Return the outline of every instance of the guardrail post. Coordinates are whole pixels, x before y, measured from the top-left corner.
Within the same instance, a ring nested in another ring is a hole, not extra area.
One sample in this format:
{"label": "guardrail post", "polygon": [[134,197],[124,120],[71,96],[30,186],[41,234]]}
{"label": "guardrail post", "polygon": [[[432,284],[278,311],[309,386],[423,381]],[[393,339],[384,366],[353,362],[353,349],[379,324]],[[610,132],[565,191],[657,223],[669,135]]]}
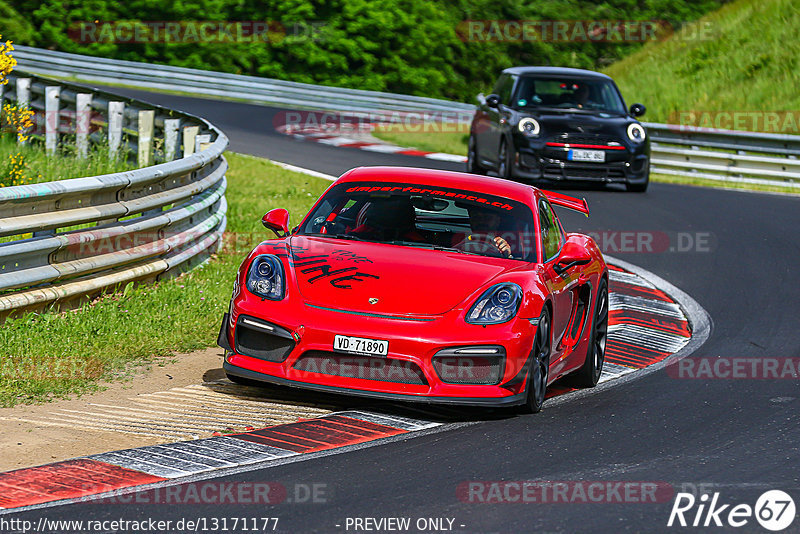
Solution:
{"label": "guardrail post", "polygon": [[179,151],[180,145],[179,133],[180,119],[164,119],[164,153],[165,161],[171,161],[175,159]]}
{"label": "guardrail post", "polygon": [[[30,104],[30,89],[32,80],[29,78],[18,78],[16,83],[17,101],[17,108],[28,108]],[[18,138],[19,144],[25,144],[25,142]]]}
{"label": "guardrail post", "polygon": [[61,88],[57,86],[47,86],[45,89],[45,147],[47,155],[51,156],[55,155],[58,144],[60,119],[60,96]]}
{"label": "guardrail post", "polygon": [[109,155],[110,159],[117,159],[122,139],[122,128],[124,113],[124,102],[109,102],[108,107],[108,133]]}
{"label": "guardrail post", "polygon": [[152,165],[153,155],[153,140],[154,122],[155,114],[154,110],[142,110],[138,112],[138,164],[140,168]]}
{"label": "guardrail post", "polygon": [[211,134],[204,134],[202,135],[197,135],[195,143],[195,152],[199,152],[205,149],[209,145],[211,144]]}
{"label": "guardrail post", "polygon": [[196,139],[199,132],[199,126],[188,126],[183,129],[183,154],[185,158],[191,155],[195,152],[196,144]]}
{"label": "guardrail post", "polygon": [[5,85],[0,85],[0,109],[1,111],[4,103],[4,93]]}
{"label": "guardrail post", "polygon": [[89,138],[88,137],[91,126],[91,118],[92,108],[91,110],[92,94],[80,93],[76,95],[76,138],[77,154],[79,158],[86,158],[88,155]]}

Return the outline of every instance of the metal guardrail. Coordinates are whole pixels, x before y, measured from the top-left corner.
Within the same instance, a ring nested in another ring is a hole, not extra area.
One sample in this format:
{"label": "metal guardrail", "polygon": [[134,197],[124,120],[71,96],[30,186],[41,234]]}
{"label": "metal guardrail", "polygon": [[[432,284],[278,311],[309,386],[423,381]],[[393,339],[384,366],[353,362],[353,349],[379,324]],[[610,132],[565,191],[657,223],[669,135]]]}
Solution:
{"label": "metal guardrail", "polygon": [[15,45],[14,56],[20,68],[30,72],[95,82],[130,85],[157,89],[186,91],[211,96],[240,99],[254,102],[289,105],[296,108],[322,109],[349,112],[441,112],[452,113],[473,111],[475,106],[438,99],[292,82],[259,77],[206,71],[202,70],[85,56]]}
{"label": "metal guardrail", "polygon": [[800,188],[800,136],[721,130],[662,124],[646,123],[646,127],[652,141],[651,150],[651,171],[656,173],[726,182],[734,182]]}
{"label": "metal guardrail", "polygon": [[[152,155],[142,151],[143,146],[151,151],[154,136],[165,144],[172,143],[176,149],[157,152],[163,163],[125,172],[36,184],[0,188],[0,237],[7,238],[0,245],[0,318],[15,310],[64,302],[131,281],[161,278],[190,268],[218,250],[226,224],[226,161],[222,155],[228,144],[228,137],[204,119],[104,92],[14,71],[3,93],[6,99],[16,93],[29,95],[31,109],[41,112],[48,106],[45,120],[79,115],[76,102],[91,103],[81,114],[90,114],[93,132],[88,138],[99,142],[115,121],[131,139],[142,131],[142,117],[150,117],[156,133],[135,143],[140,159],[150,160]],[[119,111],[124,108],[121,121],[109,120],[109,109]],[[58,103],[40,97],[46,94],[61,94]],[[178,156],[181,142],[185,157],[166,161]],[[78,133],[55,129],[79,137]]]}
{"label": "metal guardrail", "polygon": [[[178,90],[208,96],[242,99],[257,102],[342,112],[367,113],[408,112],[453,113],[460,119],[476,110],[471,104],[405,95],[297,83],[256,77],[92,57],[17,46],[14,53],[20,67],[35,72],[104,83],[123,84],[156,89]],[[667,124],[645,123],[652,141],[652,170],[656,173],[721,181],[800,187],[800,168],[796,162],[800,152],[800,136],[693,128]]]}

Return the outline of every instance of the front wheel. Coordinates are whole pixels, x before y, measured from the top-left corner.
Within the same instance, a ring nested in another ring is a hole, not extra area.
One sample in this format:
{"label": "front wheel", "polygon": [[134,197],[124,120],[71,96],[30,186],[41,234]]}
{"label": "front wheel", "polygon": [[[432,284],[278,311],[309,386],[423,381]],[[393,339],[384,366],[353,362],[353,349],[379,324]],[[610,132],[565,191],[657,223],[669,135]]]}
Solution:
{"label": "front wheel", "polygon": [[474,136],[470,135],[468,144],[467,165],[467,172],[480,175],[485,175],[486,171],[478,165],[477,156],[477,149],[475,140]]}
{"label": "front wheel", "polygon": [[514,152],[508,150],[508,144],[504,138],[501,142],[498,157],[498,167],[497,171],[500,178],[509,179],[511,178],[511,173],[512,159],[511,154]]}
{"label": "front wheel", "polygon": [[523,413],[537,413],[541,411],[545,398],[549,374],[550,352],[550,317],[546,307],[539,319],[531,356],[531,367],[529,373],[529,379],[525,404],[519,409]]}
{"label": "front wheel", "polygon": [[604,363],[608,326],[608,291],[605,279],[601,279],[598,288],[587,352],[583,366],[572,375],[571,385],[578,387],[593,387],[597,384],[602,373]]}

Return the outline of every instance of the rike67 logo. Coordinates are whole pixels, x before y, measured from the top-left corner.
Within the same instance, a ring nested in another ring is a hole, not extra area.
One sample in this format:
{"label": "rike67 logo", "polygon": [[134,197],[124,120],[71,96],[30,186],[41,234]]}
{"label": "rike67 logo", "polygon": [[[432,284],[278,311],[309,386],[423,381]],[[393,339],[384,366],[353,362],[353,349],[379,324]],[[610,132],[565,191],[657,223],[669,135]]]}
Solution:
{"label": "rike67 logo", "polygon": [[771,490],[762,494],[757,500],[754,506],[742,503],[738,504],[724,503],[717,491],[711,496],[704,492],[698,499],[691,493],[678,493],[671,511],[667,526],[696,527],[742,527],[752,523],[753,517],[764,528],[771,531],[781,531],[789,527],[794,522],[796,511],[795,504],[791,496],[780,490]]}

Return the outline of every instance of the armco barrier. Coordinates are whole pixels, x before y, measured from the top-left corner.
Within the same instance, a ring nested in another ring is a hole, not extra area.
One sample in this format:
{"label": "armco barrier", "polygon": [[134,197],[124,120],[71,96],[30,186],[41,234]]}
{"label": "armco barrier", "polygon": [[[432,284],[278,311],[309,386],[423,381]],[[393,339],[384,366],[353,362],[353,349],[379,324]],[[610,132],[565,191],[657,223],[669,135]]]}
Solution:
{"label": "armco barrier", "polygon": [[[118,142],[139,137],[130,146],[138,151],[139,160],[164,162],[126,172],[45,183],[0,188],[0,265],[0,318],[15,310],[63,302],[130,281],[157,278],[187,269],[217,250],[226,225],[226,162],[222,154],[229,143],[225,135],[204,119],[104,92],[15,71],[4,88],[5,97],[23,96],[47,123],[49,137],[60,135],[102,141],[115,123],[121,126]],[[65,130],[54,117],[77,117],[76,124],[91,124],[92,133]],[[55,104],[44,95],[58,94]],[[122,115],[109,121],[110,110]],[[144,118],[151,127],[138,124]],[[154,156],[153,139],[159,147]],[[84,108],[75,108],[79,100]]]}
{"label": "armco barrier", "polygon": [[[234,98],[295,108],[320,109],[352,113],[389,113],[393,112],[422,113],[451,113],[460,119],[476,110],[471,104],[413,96],[299,83],[256,77],[85,56],[21,46],[17,46],[14,54],[21,68],[34,72],[83,80],[156,89],[177,90],[209,97]],[[800,153],[800,136],[705,129],[663,124],[647,123],[647,128],[652,141],[652,171],[658,173],[722,181],[800,187],[800,166],[796,158]]]}

